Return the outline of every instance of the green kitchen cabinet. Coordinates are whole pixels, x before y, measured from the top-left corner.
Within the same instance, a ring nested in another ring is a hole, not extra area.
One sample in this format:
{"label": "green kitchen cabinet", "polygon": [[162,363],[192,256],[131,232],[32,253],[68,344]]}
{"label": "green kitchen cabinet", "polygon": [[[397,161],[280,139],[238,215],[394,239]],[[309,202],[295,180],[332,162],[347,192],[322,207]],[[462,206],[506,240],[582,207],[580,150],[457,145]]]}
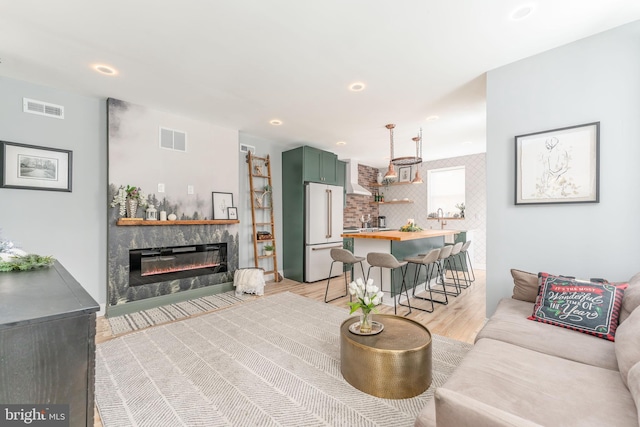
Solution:
{"label": "green kitchen cabinet", "polygon": [[337,156],[332,153],[310,147],[304,147],[304,180],[310,182],[317,182],[336,185],[338,183]]}
{"label": "green kitchen cabinet", "polygon": [[283,238],[282,250],[284,277],[303,283],[304,269],[304,224],[305,182],[317,182],[327,184],[344,186],[346,175],[346,163],[338,160],[335,154],[307,146],[302,147],[282,152],[282,186]]}

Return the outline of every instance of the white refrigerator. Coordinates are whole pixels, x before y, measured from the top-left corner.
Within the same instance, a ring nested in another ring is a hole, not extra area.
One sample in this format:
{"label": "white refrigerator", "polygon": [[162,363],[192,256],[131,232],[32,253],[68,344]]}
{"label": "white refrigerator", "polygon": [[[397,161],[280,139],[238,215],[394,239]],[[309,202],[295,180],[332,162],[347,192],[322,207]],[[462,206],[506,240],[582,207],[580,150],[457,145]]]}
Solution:
{"label": "white refrigerator", "polygon": [[[328,278],[332,260],[330,254],[331,248],[343,248],[343,241],[341,236],[343,228],[343,187],[339,186],[316,183],[306,183],[305,188],[305,259],[304,282],[312,282]],[[332,276],[342,275],[342,263],[336,262],[333,267]]]}

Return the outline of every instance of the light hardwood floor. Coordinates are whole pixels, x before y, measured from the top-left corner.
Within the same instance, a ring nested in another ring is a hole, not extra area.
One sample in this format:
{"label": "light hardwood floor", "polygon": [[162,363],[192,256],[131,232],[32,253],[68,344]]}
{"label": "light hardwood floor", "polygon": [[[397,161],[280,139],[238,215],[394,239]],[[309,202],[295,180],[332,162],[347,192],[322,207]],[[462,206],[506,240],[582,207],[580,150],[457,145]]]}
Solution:
{"label": "light hardwood floor", "polygon": [[[475,337],[484,324],[486,316],[485,303],[486,286],[485,271],[481,270],[475,270],[476,281],[467,289],[463,289],[461,294],[457,297],[449,297],[449,305],[435,304],[434,312],[428,313],[414,309],[407,317],[425,325],[432,333],[473,344]],[[271,295],[287,291],[319,301],[323,303],[327,282],[323,281],[307,284],[285,279],[278,283],[274,282],[267,283],[265,287],[265,296]],[[107,319],[99,317],[97,321],[96,344],[115,338],[112,334]],[[344,292],[345,283],[343,277],[336,277],[331,280],[329,298],[340,295]],[[349,295],[331,302],[330,304],[348,309]],[[381,304],[378,308],[378,312],[384,314],[393,314],[394,307]],[[103,427],[96,408],[94,427]],[[409,310],[405,307],[398,307],[398,315],[402,316]],[[418,302],[412,299],[412,305],[425,306],[423,301]],[[438,299],[443,295],[437,295]]]}

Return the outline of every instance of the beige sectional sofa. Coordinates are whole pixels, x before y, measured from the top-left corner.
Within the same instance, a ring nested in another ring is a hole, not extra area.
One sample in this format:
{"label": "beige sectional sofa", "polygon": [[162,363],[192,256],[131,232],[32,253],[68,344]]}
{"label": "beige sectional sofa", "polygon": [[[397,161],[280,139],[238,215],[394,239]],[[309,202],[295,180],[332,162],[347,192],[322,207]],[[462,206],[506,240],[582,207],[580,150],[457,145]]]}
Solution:
{"label": "beige sectional sofa", "polygon": [[530,280],[524,272],[512,271],[515,280],[514,297],[501,300],[494,314],[477,336],[474,347],[444,385],[437,389],[434,398],[421,412],[415,423],[418,427],[549,426],[638,426],[640,414],[640,309],[636,309],[640,304],[640,272],[631,279],[623,297],[618,326],[614,342],[579,332],[526,319],[532,314],[537,292],[537,280]]}

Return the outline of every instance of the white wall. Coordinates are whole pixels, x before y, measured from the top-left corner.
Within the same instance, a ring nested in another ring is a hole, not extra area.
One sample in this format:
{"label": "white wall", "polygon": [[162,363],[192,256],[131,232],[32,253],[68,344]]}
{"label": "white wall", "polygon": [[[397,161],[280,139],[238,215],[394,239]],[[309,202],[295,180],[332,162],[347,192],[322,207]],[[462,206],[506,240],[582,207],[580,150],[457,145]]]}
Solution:
{"label": "white wall", "polygon": [[[509,270],[516,268],[536,273],[540,271],[576,276],[581,278],[600,277],[613,281],[624,281],[640,270],[640,222],[637,215],[640,210],[640,198],[638,188],[640,181],[640,78],[640,22],[635,22],[491,71],[487,79],[487,186],[488,190],[487,255],[487,313],[491,314],[500,298],[510,296],[513,285]],[[514,206],[515,145],[513,136],[597,121],[600,121],[600,204],[579,204]]]}
{"label": "white wall", "polygon": [[[11,240],[25,251],[55,257],[99,303],[104,304],[106,300],[106,212],[107,200],[106,102],[100,99],[81,96],[16,80],[0,77],[0,140],[69,150],[73,150],[73,161],[72,192],[42,191],[15,189],[0,189],[0,226],[2,238]],[[29,114],[22,112],[22,97],[34,99],[65,106],[65,120]]]}
{"label": "white wall", "polygon": [[[393,228],[398,228],[404,224],[408,218],[413,218],[420,227],[437,229],[441,225],[435,220],[427,220],[428,211],[427,200],[428,170],[460,166],[465,166],[465,220],[448,220],[445,229],[455,229],[472,231],[473,263],[474,268],[484,269],[486,262],[486,214],[487,210],[486,201],[486,158],[485,153],[477,154],[423,162],[419,173],[426,183],[418,185],[403,185],[384,187],[380,187],[380,191],[384,193],[386,201],[396,198],[400,200],[407,197],[415,202],[411,204],[398,204],[380,205],[379,214],[387,216],[387,224]],[[383,176],[387,169],[381,169]]]}

